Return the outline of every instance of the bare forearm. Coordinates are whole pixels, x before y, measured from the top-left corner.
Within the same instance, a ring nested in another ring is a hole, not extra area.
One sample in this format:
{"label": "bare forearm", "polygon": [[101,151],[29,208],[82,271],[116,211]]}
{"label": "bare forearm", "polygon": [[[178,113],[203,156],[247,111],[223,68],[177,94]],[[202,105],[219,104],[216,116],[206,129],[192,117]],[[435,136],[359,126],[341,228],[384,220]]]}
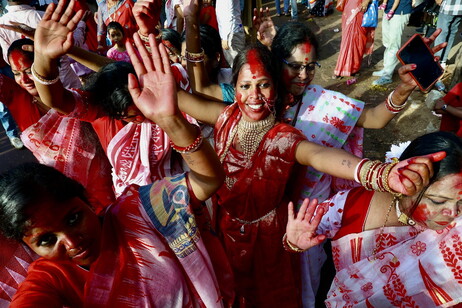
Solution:
{"label": "bare forearm", "polygon": [[[224,179],[224,172],[220,162],[215,152],[205,139],[197,150],[191,153],[187,153],[181,154],[190,169],[190,182],[195,195],[200,200],[206,200],[220,187]],[[194,143],[199,138],[200,130],[196,127],[192,125],[180,114],[175,116],[166,118],[162,120],[157,119],[158,124],[169,136],[172,141],[176,146],[184,148]]]}
{"label": "bare forearm", "polygon": [[213,125],[217,122],[219,116],[225,107],[225,104],[210,100],[211,99],[206,99],[200,96],[191,94],[182,90],[178,91],[178,103],[180,110],[188,114],[197,120],[203,123]]}
{"label": "bare forearm", "polygon": [[[35,80],[35,85],[41,100],[46,105],[51,108],[53,108],[65,114],[69,113],[71,110],[70,105],[66,104],[65,102],[73,99],[69,92],[64,87],[59,79],[55,83],[48,85],[42,83]],[[58,60],[49,58],[40,54],[39,52],[35,52],[33,69],[35,74],[46,80],[52,80],[59,77]]]}
{"label": "bare forearm", "polygon": [[360,162],[361,159],[341,149],[324,147],[307,141],[303,141],[298,146],[296,152],[296,159],[300,164],[310,166],[320,171],[340,178],[349,179],[354,179],[354,173],[356,165]]}
{"label": "bare forearm", "polygon": [[114,60],[108,58],[75,46],[73,46],[68,54],[69,58],[70,57],[81,64],[96,72],[98,72],[101,68],[110,63],[115,62]]}
{"label": "bare forearm", "polygon": [[[198,62],[187,61],[187,69],[191,84],[191,88],[194,93],[202,94],[216,99],[223,100],[221,89],[218,84],[213,84],[210,77],[207,73],[205,68],[204,61]],[[190,53],[201,53],[203,49],[201,45],[200,38],[199,22],[196,16],[188,16],[185,17],[186,39],[186,51]]]}
{"label": "bare forearm", "polygon": [[[373,129],[379,129],[384,127],[397,115],[389,111],[386,105],[386,101],[384,101],[375,107],[365,109],[361,115],[358,121],[357,126]],[[391,97],[394,105],[400,106],[406,103],[408,98],[411,94],[415,87],[410,87],[401,83],[394,91]]]}

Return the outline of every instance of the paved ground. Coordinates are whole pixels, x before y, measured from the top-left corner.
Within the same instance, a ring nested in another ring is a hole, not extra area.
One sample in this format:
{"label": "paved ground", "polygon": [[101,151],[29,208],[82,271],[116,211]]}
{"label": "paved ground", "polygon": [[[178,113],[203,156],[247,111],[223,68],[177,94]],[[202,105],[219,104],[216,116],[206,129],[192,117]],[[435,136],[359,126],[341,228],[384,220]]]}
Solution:
{"label": "paved ground", "polygon": [[10,143],[8,138],[5,134],[2,126],[0,129],[0,173],[5,171],[12,167],[20,164],[25,162],[36,161],[34,157],[31,152],[24,148],[20,150],[15,149]]}

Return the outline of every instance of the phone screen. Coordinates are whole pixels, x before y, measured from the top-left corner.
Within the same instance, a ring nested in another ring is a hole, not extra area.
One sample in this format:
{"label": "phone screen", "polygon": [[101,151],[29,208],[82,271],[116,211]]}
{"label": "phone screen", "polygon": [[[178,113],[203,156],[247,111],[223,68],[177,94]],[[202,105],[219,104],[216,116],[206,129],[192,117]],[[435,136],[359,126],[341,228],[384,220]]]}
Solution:
{"label": "phone screen", "polygon": [[417,65],[416,69],[410,72],[412,74],[422,90],[426,90],[436,82],[441,77],[444,72],[441,66],[434,60],[434,56],[422,39],[422,37],[417,34],[412,37],[400,50],[397,55],[405,65],[413,63]]}

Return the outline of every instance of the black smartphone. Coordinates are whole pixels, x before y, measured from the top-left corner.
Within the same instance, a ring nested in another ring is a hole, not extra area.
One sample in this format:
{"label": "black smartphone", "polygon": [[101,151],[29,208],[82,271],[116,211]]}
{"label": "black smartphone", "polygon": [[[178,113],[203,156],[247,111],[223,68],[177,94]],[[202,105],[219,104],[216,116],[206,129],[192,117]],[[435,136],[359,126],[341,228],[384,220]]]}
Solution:
{"label": "black smartphone", "polygon": [[444,71],[439,62],[435,61],[433,52],[424,42],[421,35],[415,34],[405,43],[397,53],[397,57],[402,64],[415,64],[417,65],[416,69],[410,72],[411,75],[418,85],[421,90],[425,92],[429,90],[439,78],[443,75]]}

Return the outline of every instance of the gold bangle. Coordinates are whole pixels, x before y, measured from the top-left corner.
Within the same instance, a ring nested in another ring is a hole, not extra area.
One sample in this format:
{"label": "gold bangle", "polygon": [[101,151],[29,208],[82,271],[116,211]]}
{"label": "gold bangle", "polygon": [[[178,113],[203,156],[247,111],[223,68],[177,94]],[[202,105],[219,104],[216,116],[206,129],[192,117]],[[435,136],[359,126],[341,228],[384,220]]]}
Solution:
{"label": "gold bangle", "polygon": [[34,62],[31,66],[31,72],[34,79],[34,80],[43,85],[47,85],[45,86],[56,84],[59,80],[59,73],[58,76],[56,78],[52,79],[48,79],[41,75],[37,73],[34,67]]}
{"label": "gold bangle", "polygon": [[205,55],[204,50],[205,49],[201,48],[201,52],[197,53],[194,53],[186,51],[185,54],[185,59],[190,62],[200,62],[204,61]]}
{"label": "gold bangle", "polygon": [[302,249],[294,245],[288,241],[287,237],[287,233],[285,233],[282,240],[283,246],[286,251],[296,253],[300,253],[305,251],[308,249]]}
{"label": "gold bangle", "polygon": [[140,30],[137,31],[137,32],[139,36],[142,41],[150,43],[149,42],[149,36],[150,35],[146,36],[140,33]]}

